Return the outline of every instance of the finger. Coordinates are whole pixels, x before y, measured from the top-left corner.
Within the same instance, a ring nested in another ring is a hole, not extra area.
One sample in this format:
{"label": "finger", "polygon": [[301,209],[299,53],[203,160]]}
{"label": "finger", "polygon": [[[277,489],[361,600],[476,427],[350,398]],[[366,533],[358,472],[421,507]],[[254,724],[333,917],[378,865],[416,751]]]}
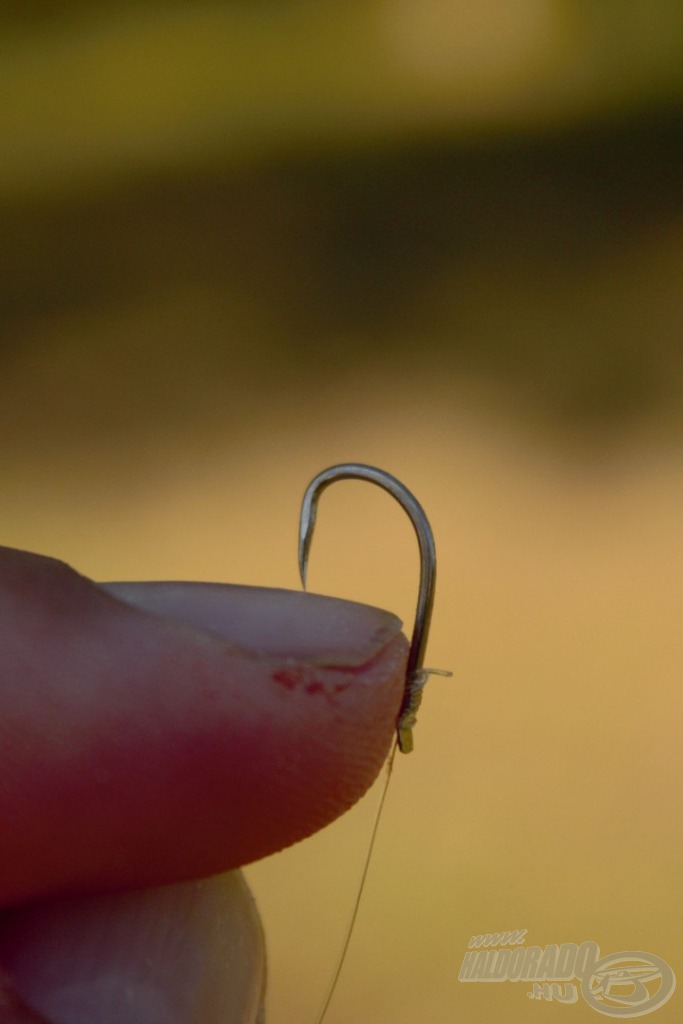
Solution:
{"label": "finger", "polygon": [[0,1017],[2,1024],[122,1024],[254,1024],[261,1012],[265,977],[265,956],[261,929],[251,896],[239,872],[218,878],[116,895],[63,899],[9,913],[0,926],[0,960],[14,978],[14,1008]]}
{"label": "finger", "polygon": [[125,584],[102,589],[54,560],[0,548],[0,704],[0,904],[17,903],[48,894],[126,889],[212,875],[269,854],[327,824],[363,794],[375,777],[388,751],[401,698],[407,646],[396,617],[377,609],[299,593],[195,584]]}
{"label": "finger", "polygon": [[17,991],[14,981],[0,970],[0,1021],[4,1024],[49,1024],[44,1018],[28,1007]]}

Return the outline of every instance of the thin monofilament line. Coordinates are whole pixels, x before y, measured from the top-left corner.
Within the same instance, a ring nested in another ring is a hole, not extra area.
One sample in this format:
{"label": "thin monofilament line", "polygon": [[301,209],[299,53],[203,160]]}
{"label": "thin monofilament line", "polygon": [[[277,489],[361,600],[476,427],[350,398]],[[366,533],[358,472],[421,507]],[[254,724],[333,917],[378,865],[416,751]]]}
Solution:
{"label": "thin monofilament line", "polygon": [[379,828],[380,820],[387,795],[397,747],[397,741],[395,739],[387,762],[386,775],[379,801],[367,852],[362,869],[357,893],[341,951],[325,999],[314,1024],[322,1024],[333,997],[343,968],[358,914],[361,900]]}

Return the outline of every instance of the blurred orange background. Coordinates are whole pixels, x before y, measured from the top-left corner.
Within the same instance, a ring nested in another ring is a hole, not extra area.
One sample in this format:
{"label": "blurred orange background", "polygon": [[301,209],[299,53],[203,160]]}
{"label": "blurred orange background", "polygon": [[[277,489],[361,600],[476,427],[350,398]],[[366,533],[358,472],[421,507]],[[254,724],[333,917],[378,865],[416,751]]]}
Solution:
{"label": "blurred orange background", "polygon": [[[597,941],[602,951],[647,950],[683,973],[681,754],[683,418],[683,209],[680,132],[683,119],[683,15],[677,3],[588,4],[579,0],[363,0],[319,6],[307,0],[207,3],[44,3],[4,5],[0,18],[0,304],[1,542],[58,556],[96,579],[200,579],[297,588],[296,529],[300,496],[315,472],[338,461],[366,461],[393,472],[415,492],[433,520],[440,575],[427,664],[454,670],[453,680],[431,678],[410,758],[398,758],[349,958],[327,1020],[397,1024],[600,1019],[583,999],[570,1007],[527,999],[530,984],[462,984],[457,975],[471,935],[527,927],[529,944]],[[343,823],[247,872],[266,922],[270,955],[268,1019],[275,1024],[312,1022],[334,964],[370,831],[372,793]],[[374,488],[348,482],[325,494],[310,570],[310,589],[391,608],[412,624],[417,578],[415,540],[402,512]],[[677,993],[654,1017],[661,1024],[680,1019]]]}

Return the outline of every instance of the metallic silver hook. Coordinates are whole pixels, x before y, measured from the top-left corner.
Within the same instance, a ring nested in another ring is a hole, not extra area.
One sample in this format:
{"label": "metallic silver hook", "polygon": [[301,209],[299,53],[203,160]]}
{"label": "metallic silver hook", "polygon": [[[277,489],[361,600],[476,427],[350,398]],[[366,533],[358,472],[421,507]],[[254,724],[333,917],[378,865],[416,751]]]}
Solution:
{"label": "metallic silver hook", "polygon": [[433,534],[425,513],[418,501],[400,481],[385,471],[367,465],[350,463],[333,466],[319,473],[306,488],[301,509],[298,559],[302,586],[306,588],[306,572],[316,517],[317,505],[321,493],[333,482],[343,479],[362,479],[376,484],[394,497],[408,514],[417,536],[420,554],[420,578],[415,621],[407,663],[404,693],[397,721],[398,746],[406,754],[413,749],[412,729],[416,722],[416,713],[421,702],[422,690],[430,671],[423,668],[424,657],[432,614],[436,576],[436,558]]}

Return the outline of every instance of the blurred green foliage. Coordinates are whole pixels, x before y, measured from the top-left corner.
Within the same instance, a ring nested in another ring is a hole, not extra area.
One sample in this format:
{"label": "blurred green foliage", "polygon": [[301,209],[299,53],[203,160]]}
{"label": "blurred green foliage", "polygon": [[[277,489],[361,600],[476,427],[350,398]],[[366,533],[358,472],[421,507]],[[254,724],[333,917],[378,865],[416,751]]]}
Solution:
{"label": "blurred green foliage", "polygon": [[[683,327],[681,181],[683,13],[678,3],[529,0],[445,3],[429,0],[313,4],[308,0],[214,3],[48,3],[3,5],[0,50],[0,234],[1,359],[17,358],[30,347],[59,347],[65,319],[80,312],[108,324],[136,306],[143,311],[124,345],[140,355],[156,349],[170,376],[167,405],[150,403],[155,415],[175,414],[173,366],[185,381],[189,361],[202,366],[201,377],[227,381],[240,361],[258,367],[258,388],[276,387],[285,369],[296,364],[294,391],[339,386],[340,375],[386,362],[399,375],[430,372],[442,379],[463,374],[502,385],[518,408],[561,419],[604,425],[677,400],[683,385],[680,338]],[[70,353],[103,344],[96,329]],[[201,385],[193,412],[202,415]]]}

